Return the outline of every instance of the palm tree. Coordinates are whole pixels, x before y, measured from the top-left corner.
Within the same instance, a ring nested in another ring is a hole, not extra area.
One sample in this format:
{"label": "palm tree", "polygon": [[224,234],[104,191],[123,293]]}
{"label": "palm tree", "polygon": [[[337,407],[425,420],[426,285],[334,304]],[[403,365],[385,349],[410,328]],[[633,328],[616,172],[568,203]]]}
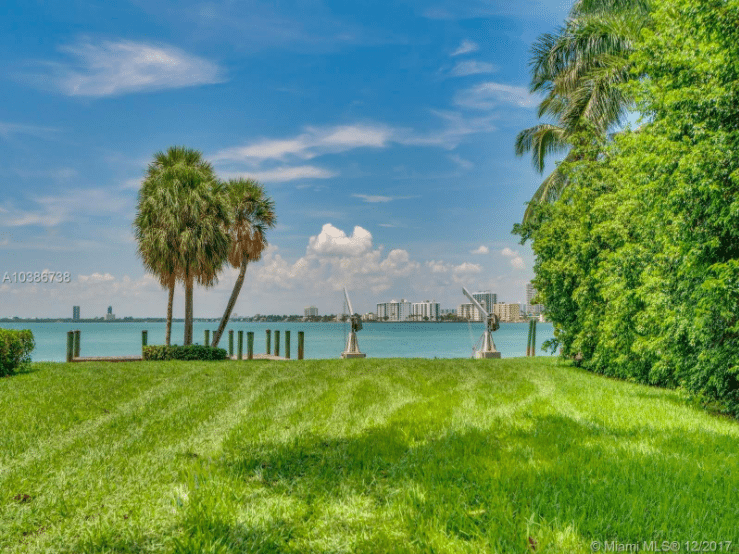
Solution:
{"label": "palm tree", "polygon": [[137,243],[137,254],[142,260],[146,271],[156,276],[161,286],[168,289],[168,300],[165,345],[170,345],[174,293],[177,276],[177,269],[175,265],[175,259],[172,255],[176,242],[173,232],[175,225],[171,212],[168,208],[170,204],[166,189],[145,185],[139,191],[137,211],[134,226]]}
{"label": "palm tree", "polygon": [[[648,0],[578,0],[574,5],[564,26],[558,33],[542,35],[533,46],[531,92],[542,92],[546,94],[539,106],[538,117],[550,116],[556,123],[544,123],[522,131],[516,138],[515,149],[517,156],[531,152],[534,168],[543,173],[545,158],[550,154],[568,152],[564,162],[576,161],[571,148],[574,135],[587,129],[598,137],[605,137],[609,130],[621,123],[632,102],[620,85],[629,80],[631,67],[629,59],[643,28],[650,23],[649,12],[650,8]],[[557,167],[541,184],[531,199],[524,215],[524,222],[529,220],[533,212],[533,205],[539,202],[554,202],[568,184],[562,172]]]}
{"label": "palm tree", "polygon": [[166,245],[167,251],[157,250],[167,260],[166,267],[171,273],[168,281],[171,297],[175,279],[185,284],[185,327],[183,344],[192,344],[193,326],[193,291],[195,283],[208,287],[217,283],[217,275],[226,260],[230,244],[230,238],[226,230],[230,220],[223,187],[216,179],[211,165],[203,159],[201,152],[183,147],[171,147],[165,152],[158,152],[149,167],[141,191],[141,196],[161,199],[155,205],[159,211],[155,217],[161,229],[157,245]]}
{"label": "palm tree", "polygon": [[229,320],[243,284],[248,263],[252,261],[258,261],[267,245],[266,230],[274,227],[276,223],[276,217],[274,207],[274,201],[266,195],[264,188],[257,181],[250,179],[229,180],[226,186],[226,190],[231,219],[231,223],[228,229],[231,239],[231,245],[228,256],[228,262],[235,268],[239,268],[239,273],[219,326],[213,337],[212,346],[217,347],[221,337]]}

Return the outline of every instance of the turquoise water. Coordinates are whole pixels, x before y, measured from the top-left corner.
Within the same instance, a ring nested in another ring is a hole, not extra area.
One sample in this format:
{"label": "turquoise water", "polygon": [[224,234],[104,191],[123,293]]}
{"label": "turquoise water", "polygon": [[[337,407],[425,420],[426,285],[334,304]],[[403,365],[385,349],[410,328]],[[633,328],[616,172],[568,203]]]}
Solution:
{"label": "turquoise water", "polygon": [[[366,323],[358,335],[360,350],[369,357],[432,358],[463,358],[472,356],[472,348],[479,340],[485,327],[481,323]],[[32,355],[33,361],[64,361],[66,354],[66,331],[78,329],[82,332],[80,356],[120,356],[141,354],[141,330],[148,330],[148,344],[164,344],[166,323],[111,322],[103,323],[0,323],[0,327],[15,329],[31,329],[37,345]],[[237,322],[228,326],[219,346],[228,349],[228,329],[243,330],[245,344],[247,331],[255,331],[255,353],[265,353],[265,329],[272,329],[274,349],[274,330],[281,330],[281,355],[284,355],[286,329],[291,331],[291,356],[297,358],[297,331],[305,331],[305,358],[312,359],[339,358],[345,346],[349,326],[342,323],[243,323]],[[528,328],[528,323],[502,323],[499,330],[492,334],[494,341],[503,358],[525,356]],[[537,355],[543,355],[541,344],[553,336],[552,323],[537,323]],[[208,329],[212,332],[218,327],[216,322],[194,322],[194,342],[203,344],[204,330]],[[174,323],[172,331],[172,342],[182,344],[184,323]]]}

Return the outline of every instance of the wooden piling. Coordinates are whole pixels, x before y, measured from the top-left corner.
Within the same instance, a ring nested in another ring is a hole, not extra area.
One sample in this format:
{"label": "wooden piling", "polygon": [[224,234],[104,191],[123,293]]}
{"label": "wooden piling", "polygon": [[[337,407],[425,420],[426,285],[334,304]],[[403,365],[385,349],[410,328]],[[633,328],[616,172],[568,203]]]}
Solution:
{"label": "wooden piling", "polygon": [[75,330],[74,333],[74,357],[80,357],[81,341],[81,331],[79,330]]}
{"label": "wooden piling", "polygon": [[536,326],[537,322],[534,318],[534,320],[532,320],[532,330],[531,351],[531,356],[535,356],[536,354]]}
{"label": "wooden piling", "polygon": [[298,360],[303,360],[304,358],[304,332],[299,330],[298,335]]}
{"label": "wooden piling", "polygon": [[247,332],[247,359],[249,360],[253,360],[254,340],[254,332]]}
{"label": "wooden piling", "polygon": [[148,344],[148,330],[142,330],[142,357],[143,355],[144,349]]}
{"label": "wooden piling", "polygon": [[290,359],[290,331],[286,329],[285,334],[285,357],[286,359]]}
{"label": "wooden piling", "polygon": [[243,330],[239,330],[238,332],[237,349],[237,359],[242,361],[243,357]]}
{"label": "wooden piling", "polygon": [[210,344],[210,330],[206,330],[208,329],[204,330],[204,344],[205,346],[209,346]]}
{"label": "wooden piling", "polygon": [[267,329],[266,332],[266,353],[267,355],[271,354],[271,330]]}
{"label": "wooden piling", "polygon": [[74,331],[67,331],[67,347],[66,360],[68,363],[72,362],[74,351]]}
{"label": "wooden piling", "polygon": [[280,332],[279,330],[275,330],[275,346],[274,355],[276,356],[280,356]]}
{"label": "wooden piling", "polygon": [[532,330],[532,326],[533,320],[529,320],[527,341],[526,354],[527,357],[531,356],[531,348]]}
{"label": "wooden piling", "polygon": [[231,328],[231,330],[229,330],[229,357],[233,356],[234,348],[234,332]]}

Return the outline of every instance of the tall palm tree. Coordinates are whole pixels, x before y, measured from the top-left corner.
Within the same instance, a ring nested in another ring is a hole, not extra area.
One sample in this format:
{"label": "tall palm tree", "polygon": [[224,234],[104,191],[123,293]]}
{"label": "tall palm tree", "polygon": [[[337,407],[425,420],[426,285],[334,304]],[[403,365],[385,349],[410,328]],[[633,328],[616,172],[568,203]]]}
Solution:
{"label": "tall palm tree", "polygon": [[[543,34],[533,46],[531,92],[542,92],[546,94],[539,106],[538,117],[551,117],[556,123],[544,123],[522,131],[516,138],[515,149],[517,156],[531,152],[534,168],[543,173],[545,158],[550,154],[568,152],[564,162],[575,161],[571,152],[571,139],[585,128],[603,138],[610,129],[622,122],[631,102],[620,85],[629,80],[631,65],[629,59],[643,28],[650,24],[648,0],[578,0],[573,6],[564,27],[555,34]],[[555,201],[567,185],[566,178],[557,167],[541,184],[533,196],[524,215],[524,223],[531,218],[534,203]]]}
{"label": "tall palm tree", "polygon": [[217,275],[226,260],[230,244],[230,237],[226,230],[230,220],[223,187],[216,179],[211,165],[203,159],[201,152],[183,147],[171,147],[165,152],[158,152],[149,166],[142,188],[141,196],[161,199],[156,205],[160,212],[155,216],[163,228],[156,244],[166,245],[167,250],[161,252],[167,259],[166,267],[171,271],[168,283],[172,296],[173,280],[179,280],[185,284],[185,327],[183,344],[192,344],[193,326],[193,291],[195,283],[208,287],[217,283]]}
{"label": "tall palm tree", "polygon": [[228,303],[218,328],[213,337],[212,346],[217,347],[233,310],[244,281],[248,263],[259,260],[268,244],[266,238],[266,231],[274,227],[276,223],[274,201],[266,195],[264,188],[257,181],[250,179],[229,180],[226,186],[226,190],[231,219],[231,223],[228,229],[231,239],[228,261],[235,268],[240,268]]}
{"label": "tall palm tree", "polygon": [[165,344],[170,345],[174,293],[177,279],[177,269],[175,265],[175,259],[172,254],[176,243],[176,238],[173,234],[176,225],[171,212],[168,208],[170,201],[166,189],[144,185],[139,192],[137,210],[134,226],[137,243],[137,254],[142,260],[146,271],[157,277],[161,286],[168,289],[168,299]]}

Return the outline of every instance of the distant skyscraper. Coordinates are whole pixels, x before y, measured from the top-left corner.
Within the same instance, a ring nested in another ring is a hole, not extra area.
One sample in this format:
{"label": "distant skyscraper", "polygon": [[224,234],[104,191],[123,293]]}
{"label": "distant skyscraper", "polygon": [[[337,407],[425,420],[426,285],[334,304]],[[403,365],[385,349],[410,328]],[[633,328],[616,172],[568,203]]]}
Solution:
{"label": "distant skyscraper", "polygon": [[394,300],[384,303],[377,303],[377,313],[376,311],[378,321],[405,321],[409,319],[412,312],[412,303],[402,298],[400,301]]}
{"label": "distant skyscraper", "polygon": [[318,310],[316,306],[311,306],[304,307],[304,316],[307,317],[317,317],[318,315]]}
{"label": "distant skyscraper", "polygon": [[108,315],[113,313],[112,308],[112,306],[109,306],[107,310]]}
{"label": "distant skyscraper", "polygon": [[472,295],[475,300],[477,300],[489,313],[492,309],[493,305],[497,303],[497,295],[489,291],[484,291],[482,292],[477,292]]}
{"label": "distant skyscraper", "polygon": [[425,300],[425,301],[412,304],[412,313],[415,319],[422,321],[438,321],[440,316],[440,305],[438,302]]}
{"label": "distant skyscraper", "polygon": [[73,306],[73,320],[79,320],[80,318],[80,307],[78,306]]}

